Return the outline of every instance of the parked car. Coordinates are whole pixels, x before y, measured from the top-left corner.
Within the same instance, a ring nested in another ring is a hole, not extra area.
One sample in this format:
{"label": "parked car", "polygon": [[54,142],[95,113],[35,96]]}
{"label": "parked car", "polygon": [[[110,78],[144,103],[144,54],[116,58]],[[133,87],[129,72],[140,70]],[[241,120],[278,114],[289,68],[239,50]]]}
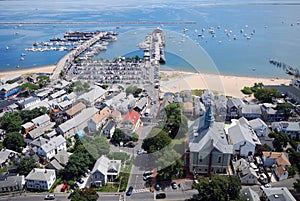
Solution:
{"label": "parked car", "polygon": [[67,189],[68,185],[66,182],[65,185],[64,183],[61,189],[61,192],[63,192]]}
{"label": "parked car", "polygon": [[173,182],[171,183],[172,189],[177,189],[177,185],[176,182]]}
{"label": "parked car", "polygon": [[161,187],[159,183],[157,183],[154,185],[154,189],[158,191],[159,191]]}
{"label": "parked car", "polygon": [[73,190],[75,190],[79,188],[79,184],[76,182],[75,182],[72,187]]}
{"label": "parked car", "polygon": [[144,182],[145,181],[153,178],[152,175],[147,175],[143,177]]}
{"label": "parked car", "polygon": [[136,147],[135,146],[135,143],[133,142],[128,142],[127,145],[127,147],[132,148]]}
{"label": "parked car", "polygon": [[77,182],[81,183],[80,184],[84,183],[84,180],[81,178],[77,179]]}
{"label": "parked car", "polygon": [[126,194],[126,196],[130,196],[131,195],[133,191],[133,187],[131,186],[130,186],[127,191]]}
{"label": "parked car", "polygon": [[156,195],[156,199],[165,199],[166,198],[166,194],[164,193],[160,193]]}
{"label": "parked car", "polygon": [[138,149],[137,152],[138,155],[141,155],[142,154],[142,150],[140,149]]}
{"label": "parked car", "polygon": [[55,194],[49,194],[45,196],[44,199],[47,200],[54,200],[55,198]]}
{"label": "parked car", "polygon": [[145,171],[143,174],[143,176],[152,175],[153,174],[153,170],[147,170],[149,171]]}

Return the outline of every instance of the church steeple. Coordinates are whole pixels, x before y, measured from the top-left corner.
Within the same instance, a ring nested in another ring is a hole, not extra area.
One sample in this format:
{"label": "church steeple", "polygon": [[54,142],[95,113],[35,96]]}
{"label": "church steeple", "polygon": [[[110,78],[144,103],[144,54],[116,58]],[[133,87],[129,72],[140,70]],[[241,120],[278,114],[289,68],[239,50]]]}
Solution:
{"label": "church steeple", "polygon": [[214,117],[212,111],[211,106],[212,105],[208,106],[208,108],[206,112],[204,122],[203,129],[208,129],[214,122]]}

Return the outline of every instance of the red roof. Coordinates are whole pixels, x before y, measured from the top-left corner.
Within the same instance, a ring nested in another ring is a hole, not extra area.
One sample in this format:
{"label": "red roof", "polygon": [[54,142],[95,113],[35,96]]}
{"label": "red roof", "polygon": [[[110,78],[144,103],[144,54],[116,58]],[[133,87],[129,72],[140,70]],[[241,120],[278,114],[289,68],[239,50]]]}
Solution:
{"label": "red roof", "polygon": [[132,110],[126,114],[122,120],[122,123],[128,121],[132,122],[135,126],[138,122],[141,116],[139,113],[134,110]]}

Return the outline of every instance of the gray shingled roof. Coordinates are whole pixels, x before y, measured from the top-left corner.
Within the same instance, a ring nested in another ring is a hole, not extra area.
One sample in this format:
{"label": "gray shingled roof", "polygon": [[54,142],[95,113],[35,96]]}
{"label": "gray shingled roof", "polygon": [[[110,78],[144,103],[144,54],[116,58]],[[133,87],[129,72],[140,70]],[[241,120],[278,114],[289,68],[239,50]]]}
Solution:
{"label": "gray shingled roof", "polygon": [[241,110],[242,114],[260,114],[262,113],[261,110],[260,106],[256,104],[246,104],[244,105],[243,105]]}
{"label": "gray shingled roof", "polygon": [[9,149],[5,149],[3,148],[0,152],[0,162],[1,164],[5,162],[8,158],[11,153],[17,154],[18,153]]}
{"label": "gray shingled roof", "polygon": [[24,177],[23,175],[19,176],[9,176],[4,180],[0,181],[0,189],[2,188],[14,186],[19,186],[19,189],[22,189],[22,185],[23,186],[25,182]]}
{"label": "gray shingled roof", "polygon": [[104,95],[107,91],[100,87],[95,85],[93,89],[86,93],[85,93],[78,97],[78,99],[83,99],[89,102],[89,103],[93,103],[99,98]]}
{"label": "gray shingled roof", "polygon": [[255,118],[257,119],[250,120],[249,123],[252,128],[263,127],[261,126],[267,127],[267,126],[264,121],[263,121],[259,118]]}
{"label": "gray shingled roof", "polygon": [[91,173],[93,174],[98,171],[105,175],[107,175],[109,170],[113,169],[114,170],[118,173],[113,173],[109,172],[110,176],[112,174],[118,174],[120,170],[121,164],[121,160],[110,160],[105,156],[101,156],[96,162],[93,169]]}
{"label": "gray shingled roof", "polygon": [[41,147],[46,153],[54,149],[58,146],[65,142],[66,142],[65,138],[61,135],[58,136],[53,138],[47,143],[41,146]]}
{"label": "gray shingled roof", "polygon": [[253,129],[246,124],[240,125],[242,124],[238,123],[237,124],[233,126],[228,129],[228,134],[233,144],[235,144],[246,141],[254,145],[261,144],[256,134]]}
{"label": "gray shingled roof", "polygon": [[25,179],[28,180],[34,180],[45,181],[49,181],[51,176],[52,175],[54,174],[55,176],[55,170],[47,169],[43,169],[36,168],[32,169],[30,173],[27,175]]}
{"label": "gray shingled roof", "polygon": [[296,201],[296,200],[289,191],[286,187],[274,187],[270,188],[263,188],[263,190],[266,196],[268,197],[269,201]]}
{"label": "gray shingled roof", "polygon": [[45,115],[42,115],[36,118],[31,120],[36,126],[39,125],[46,123],[44,122],[49,122],[50,120],[50,118],[48,114],[43,114]]}

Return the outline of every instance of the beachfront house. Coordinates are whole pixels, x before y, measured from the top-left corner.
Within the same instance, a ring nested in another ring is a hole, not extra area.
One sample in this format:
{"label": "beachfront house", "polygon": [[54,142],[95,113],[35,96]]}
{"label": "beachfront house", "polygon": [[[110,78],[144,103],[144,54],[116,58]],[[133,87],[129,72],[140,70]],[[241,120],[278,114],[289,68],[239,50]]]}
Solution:
{"label": "beachfront house", "polygon": [[223,95],[219,95],[221,96],[217,96],[215,100],[215,111],[216,115],[220,120],[224,121],[226,119],[227,111],[227,103],[228,99]]}
{"label": "beachfront house", "polygon": [[215,98],[213,92],[208,90],[206,90],[202,93],[201,97],[202,101],[205,106],[206,107],[207,107],[211,106],[214,102]]}
{"label": "beachfront house", "polygon": [[56,175],[55,170],[47,169],[43,169],[35,168],[31,170],[31,172],[25,177],[26,185],[27,189],[36,190],[41,190],[48,191],[54,183],[56,179]]}
{"label": "beachfront house", "polygon": [[279,122],[273,122],[271,125],[273,131],[278,132],[283,132],[287,134],[290,138],[295,139],[300,132],[300,123],[298,122],[281,121]]}
{"label": "beachfront house", "polygon": [[0,86],[0,97],[1,99],[5,99],[19,92],[20,90],[21,92],[21,88],[19,88],[19,84],[17,83],[13,83],[11,84],[5,84]]}
{"label": "beachfront house", "polygon": [[189,161],[189,171],[195,175],[201,174],[208,175],[215,173],[226,174],[229,168],[231,156],[233,152],[233,147],[228,143],[224,129],[224,123],[220,122],[214,122],[213,116],[210,107],[209,107],[205,115],[195,120],[189,131],[189,151],[187,157],[188,157],[187,161]]}
{"label": "beachfront house", "polygon": [[240,117],[244,117],[249,120],[257,118],[261,118],[262,114],[262,112],[260,106],[261,105],[255,104],[244,104],[239,110],[239,115]]}
{"label": "beachfront house", "polygon": [[205,111],[205,107],[203,103],[201,102],[200,97],[196,96],[194,96],[194,115],[196,119],[198,117],[204,115]]}
{"label": "beachfront house", "polygon": [[245,157],[254,155],[256,146],[261,144],[256,134],[252,128],[249,124],[248,120],[246,118],[242,117],[240,119],[236,121],[236,120],[232,122],[231,127],[228,128],[228,140],[233,146],[233,154],[238,156],[242,156]]}
{"label": "beachfront house", "polygon": [[262,120],[266,122],[271,122],[284,120],[286,117],[285,112],[282,110],[276,110],[276,105],[274,105],[269,103],[265,103],[261,105],[262,115]]}
{"label": "beachfront house", "polygon": [[114,181],[118,176],[120,172],[121,166],[121,160],[110,160],[105,156],[101,156],[96,162],[91,173],[91,178],[92,182],[91,184],[96,187],[99,187],[104,186],[110,181]]}
{"label": "beachfront house", "polygon": [[96,132],[99,128],[103,127],[107,120],[110,115],[111,111],[109,108],[110,107],[105,107],[94,115],[88,122],[88,128],[90,132]]}
{"label": "beachfront house", "polygon": [[39,147],[37,151],[39,156],[44,157],[49,160],[53,158],[58,152],[62,150],[66,150],[66,139],[61,135],[58,136],[53,138],[48,141],[40,147]]}
{"label": "beachfront house", "polygon": [[230,119],[235,118],[235,119],[239,117],[239,111],[242,106],[246,104],[239,98],[229,98],[227,102],[227,115]]}

